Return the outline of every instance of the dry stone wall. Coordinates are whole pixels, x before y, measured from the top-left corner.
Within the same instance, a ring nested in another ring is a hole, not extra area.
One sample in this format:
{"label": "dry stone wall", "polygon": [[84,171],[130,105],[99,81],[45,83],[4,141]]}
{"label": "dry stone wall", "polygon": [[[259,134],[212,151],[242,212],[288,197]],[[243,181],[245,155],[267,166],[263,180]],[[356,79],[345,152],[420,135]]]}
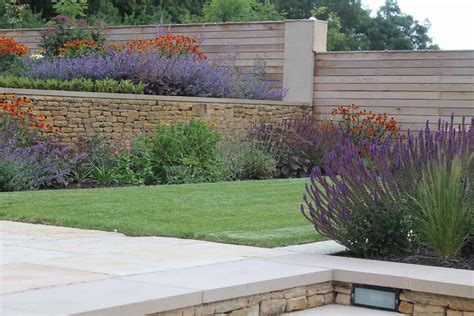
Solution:
{"label": "dry stone wall", "polygon": [[[152,133],[158,123],[167,124],[188,122],[193,118],[197,118],[214,125],[222,133],[229,136],[243,135],[252,124],[259,121],[272,122],[277,122],[287,118],[302,116],[308,117],[312,115],[312,107],[306,104],[293,104],[276,101],[261,101],[175,97],[167,97],[67,92],[62,92],[25,90],[21,91],[17,90],[18,95],[27,97],[32,101],[35,112],[48,116],[48,123],[58,130],[57,134],[62,138],[65,143],[75,143],[82,137],[99,133],[108,139],[117,140],[143,133]],[[6,89],[0,89],[0,92],[11,92]]]}
{"label": "dry stone wall", "polygon": [[280,315],[286,312],[290,312],[312,308],[333,303],[334,301],[334,289],[331,281],[312,285],[298,287],[286,290],[278,291],[239,298],[195,306],[182,309],[154,314],[156,316],[203,316],[207,315],[222,316],[267,316]]}

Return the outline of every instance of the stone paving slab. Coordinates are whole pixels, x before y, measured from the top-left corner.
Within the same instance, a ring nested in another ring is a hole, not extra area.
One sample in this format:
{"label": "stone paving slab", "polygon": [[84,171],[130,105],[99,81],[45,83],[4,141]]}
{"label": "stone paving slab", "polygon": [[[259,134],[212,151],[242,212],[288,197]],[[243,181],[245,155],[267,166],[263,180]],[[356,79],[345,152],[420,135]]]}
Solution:
{"label": "stone paving slab", "polygon": [[71,284],[81,282],[87,282],[97,280],[110,278],[112,276],[101,274],[91,273],[78,270],[65,269],[42,265],[23,263],[10,263],[1,266],[1,276],[0,295],[46,287]]}
{"label": "stone paving slab", "polygon": [[163,237],[127,237],[122,234],[70,228],[0,221],[0,253],[1,257],[0,274],[0,297],[1,315],[69,314],[74,315],[140,315],[250,295],[280,290],[333,280],[386,286],[474,298],[474,271],[468,271],[356,259],[315,254],[326,252],[335,245],[330,243],[269,249]]}
{"label": "stone paving slab", "polygon": [[117,279],[112,279],[69,285],[70,286],[51,287],[28,291],[2,296],[2,305],[9,308],[18,308],[22,310],[51,315],[112,315],[116,316],[123,315],[142,315],[200,304],[203,296],[200,291],[161,285],[154,285],[146,283]]}

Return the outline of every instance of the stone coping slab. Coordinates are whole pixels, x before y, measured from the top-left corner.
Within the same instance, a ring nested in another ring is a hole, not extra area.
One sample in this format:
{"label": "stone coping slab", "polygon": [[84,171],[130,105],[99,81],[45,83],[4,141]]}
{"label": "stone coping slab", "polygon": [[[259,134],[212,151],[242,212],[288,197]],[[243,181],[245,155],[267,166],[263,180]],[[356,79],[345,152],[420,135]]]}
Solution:
{"label": "stone coping slab", "polygon": [[331,256],[312,253],[310,249],[327,249],[328,242],[323,247],[313,246],[269,249],[163,237],[127,237],[121,234],[43,225],[38,225],[0,221],[0,257],[8,259],[0,267],[0,303],[2,315],[29,314],[114,315],[139,315],[188,307],[197,305],[331,281],[368,284],[474,299],[474,272],[470,271]]}
{"label": "stone coping slab", "polygon": [[391,262],[314,254],[301,253],[284,256],[269,258],[265,260],[281,263],[291,264],[332,269],[334,281],[356,283],[389,287],[445,295],[474,299],[474,271],[419,265]]}
{"label": "stone coping slab", "polygon": [[76,97],[94,99],[111,99],[160,101],[181,102],[204,103],[239,104],[264,105],[275,105],[298,106],[306,106],[310,107],[311,103],[297,102],[289,102],[270,100],[239,99],[225,98],[194,97],[176,96],[166,96],[148,95],[136,94],[114,93],[90,92],[73,91],[53,90],[26,89],[12,88],[0,88],[0,93],[5,93],[10,94],[15,93],[22,96],[43,97]]}

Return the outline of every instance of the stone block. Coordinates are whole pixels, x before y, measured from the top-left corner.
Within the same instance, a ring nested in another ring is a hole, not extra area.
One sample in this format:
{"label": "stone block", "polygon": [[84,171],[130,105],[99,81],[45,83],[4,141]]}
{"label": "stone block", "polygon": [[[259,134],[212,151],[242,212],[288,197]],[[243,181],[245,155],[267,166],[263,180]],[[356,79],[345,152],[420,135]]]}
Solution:
{"label": "stone block", "polygon": [[465,316],[462,314],[465,314],[461,311],[460,311],[448,309],[447,312],[447,314],[445,315],[450,316]]}
{"label": "stone block", "polygon": [[350,295],[352,291],[352,285],[348,283],[337,283],[335,286],[335,292],[339,293],[348,294]]}
{"label": "stone block", "polygon": [[286,309],[287,312],[295,311],[305,309],[307,306],[307,300],[306,296],[301,296],[303,297],[297,297],[291,298],[287,300]]}
{"label": "stone block", "polygon": [[260,307],[260,315],[264,316],[268,316],[279,315],[285,312],[286,305],[287,303],[285,299],[274,299],[270,300],[265,300],[261,302]]}
{"label": "stone block", "polygon": [[324,295],[324,303],[325,305],[330,304],[332,304],[334,301],[335,293],[333,292],[325,294]]}
{"label": "stone block", "polygon": [[325,302],[324,295],[319,294],[321,295],[316,295],[308,296],[307,299],[307,307],[310,308],[321,306],[325,304]]}
{"label": "stone block", "polygon": [[407,314],[412,314],[414,310],[414,304],[409,302],[403,301],[401,301],[398,308],[399,312]]}
{"label": "stone block", "polygon": [[56,121],[55,119],[54,124],[54,126],[57,127],[64,127],[68,126],[68,122],[66,121],[60,120]]}
{"label": "stone block", "polygon": [[132,111],[128,111],[127,116],[127,122],[132,122],[136,121],[139,117],[139,115],[138,111],[134,110],[130,110]]}
{"label": "stone block", "polygon": [[350,305],[351,303],[351,297],[350,295],[341,293],[337,293],[336,296],[335,302],[336,304],[345,305]]}
{"label": "stone block", "polygon": [[306,296],[306,288],[304,287],[297,287],[299,288],[295,288],[285,291],[284,294],[284,298],[288,299],[291,298],[297,297]]}
{"label": "stone block", "polygon": [[242,308],[247,307],[249,301],[245,298],[237,298],[239,299],[234,299],[221,302],[214,304],[214,312],[217,313],[224,313]]}
{"label": "stone block", "polygon": [[414,311],[413,315],[420,316],[429,316],[427,315],[434,316],[445,316],[446,314],[446,310],[445,308],[441,306],[427,305],[419,304],[415,304],[414,307]]}
{"label": "stone block", "polygon": [[234,316],[259,316],[259,314],[260,310],[259,305],[255,305],[241,309],[232,311],[229,315]]}
{"label": "stone block", "polygon": [[331,282],[327,282],[325,283],[311,285],[306,287],[307,291],[307,295],[309,296],[317,294],[324,294],[329,293],[335,291]]}

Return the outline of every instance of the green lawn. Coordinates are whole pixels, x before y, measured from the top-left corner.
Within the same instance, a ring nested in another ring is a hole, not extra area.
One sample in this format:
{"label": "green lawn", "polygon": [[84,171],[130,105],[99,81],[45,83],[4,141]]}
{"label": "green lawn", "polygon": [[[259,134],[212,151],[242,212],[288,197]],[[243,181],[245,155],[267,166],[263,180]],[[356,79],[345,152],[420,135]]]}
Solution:
{"label": "green lawn", "polygon": [[0,219],[111,231],[116,230],[129,236],[169,236],[268,247],[273,247],[317,241],[321,238],[304,218],[299,210],[305,180],[301,179],[230,182],[223,183],[101,189],[88,189],[0,193]]}

